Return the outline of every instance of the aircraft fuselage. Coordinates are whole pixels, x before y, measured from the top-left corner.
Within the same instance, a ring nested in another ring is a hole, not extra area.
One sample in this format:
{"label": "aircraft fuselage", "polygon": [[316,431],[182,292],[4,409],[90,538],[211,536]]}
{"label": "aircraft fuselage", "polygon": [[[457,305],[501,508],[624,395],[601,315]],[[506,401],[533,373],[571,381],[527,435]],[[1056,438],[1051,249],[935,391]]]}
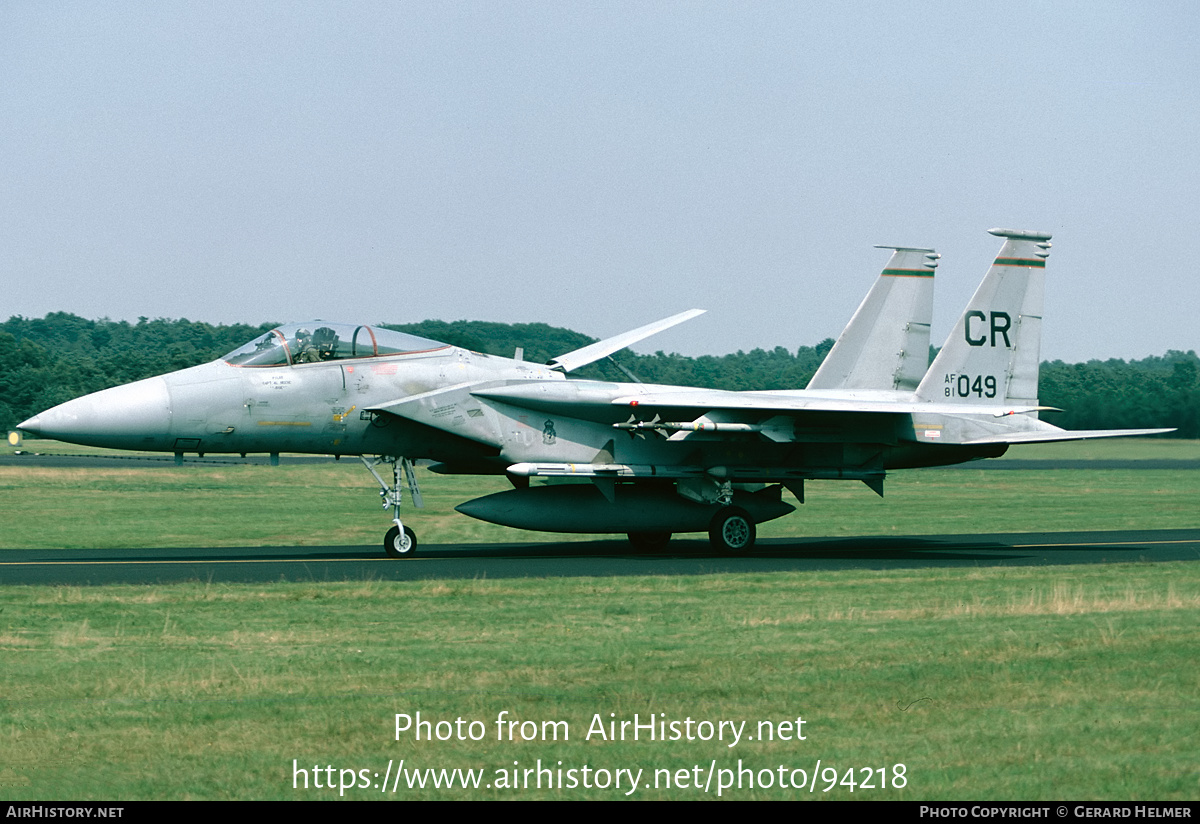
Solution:
{"label": "aircraft fuselage", "polygon": [[[760,481],[822,477],[854,478],[892,468],[935,465],[993,456],[1004,449],[956,449],[921,442],[908,415],[811,414],[803,425],[789,424],[774,441],[750,431],[738,437],[697,432],[672,440],[655,431],[648,434],[613,427],[636,412],[636,406],[595,404],[591,401],[643,394],[666,388],[651,385],[569,380],[549,367],[447,346],[435,350],[380,358],[243,367],[220,360],[98,392],[49,409],[22,426],[45,437],[110,448],[181,453],[302,453],[348,455],[388,454],[453,463],[484,462],[500,473],[509,465],[533,462],[593,464],[600,455],[606,463],[662,467],[662,477],[671,477],[670,467],[727,467],[737,480]],[[521,405],[503,402],[504,392],[513,385],[523,388]],[[664,414],[686,422],[697,414],[683,407]],[[573,401],[585,416],[563,413]]]}

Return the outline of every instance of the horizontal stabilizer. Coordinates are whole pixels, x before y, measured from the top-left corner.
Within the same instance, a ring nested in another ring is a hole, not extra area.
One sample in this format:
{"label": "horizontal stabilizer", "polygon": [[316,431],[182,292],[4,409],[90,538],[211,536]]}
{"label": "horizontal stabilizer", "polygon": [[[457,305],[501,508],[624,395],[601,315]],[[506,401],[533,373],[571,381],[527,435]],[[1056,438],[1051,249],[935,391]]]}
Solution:
{"label": "horizontal stabilizer", "polygon": [[706,310],[692,309],[592,344],[552,359],[548,364],[564,372],[570,372],[601,359],[644,339],[704,313]]}
{"label": "horizontal stabilizer", "polygon": [[1016,432],[967,441],[962,445],[1042,443],[1089,439],[1127,437],[1163,434],[1176,431],[1173,427],[1154,429],[1081,430],[1036,431]]}

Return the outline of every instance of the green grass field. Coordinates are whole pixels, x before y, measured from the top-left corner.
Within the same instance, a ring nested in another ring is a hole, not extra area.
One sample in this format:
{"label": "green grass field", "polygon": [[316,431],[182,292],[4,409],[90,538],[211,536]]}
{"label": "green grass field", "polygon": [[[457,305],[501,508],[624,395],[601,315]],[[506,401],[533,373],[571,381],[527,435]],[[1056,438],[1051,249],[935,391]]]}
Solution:
{"label": "green grass field", "polygon": [[[1200,568],[1191,562],[1091,566],[861,571],[659,577],[290,584],[0,588],[0,799],[625,798],[630,771],[639,771],[636,798],[773,798],[958,800],[1057,799],[1195,800],[1200,794],[1200,667]],[[0,541],[3,547],[89,547],[376,543],[387,521],[363,468],[346,461],[327,466],[59,470],[0,466]],[[936,470],[895,473],[882,501],[860,484],[812,484],[802,510],[762,529],[765,536],[1196,527],[1200,485],[1193,470]],[[422,476],[428,508],[412,519],[425,542],[519,540],[527,536],[452,514],[452,504],[483,492],[479,480]],[[614,741],[586,735],[594,722],[633,720],[678,723],[697,740]],[[1127,443],[1059,446],[1069,459],[1194,456],[1194,442],[1149,442],[1144,453]],[[463,741],[444,723],[451,740],[396,739],[395,715],[419,713],[428,722],[463,720]],[[433,788],[426,768],[478,770],[479,788]],[[745,722],[741,740],[699,740],[703,722]],[[530,736],[497,740],[496,718],[503,712]],[[377,787],[405,760],[397,792]],[[770,724],[778,740],[758,740],[759,722]]]}

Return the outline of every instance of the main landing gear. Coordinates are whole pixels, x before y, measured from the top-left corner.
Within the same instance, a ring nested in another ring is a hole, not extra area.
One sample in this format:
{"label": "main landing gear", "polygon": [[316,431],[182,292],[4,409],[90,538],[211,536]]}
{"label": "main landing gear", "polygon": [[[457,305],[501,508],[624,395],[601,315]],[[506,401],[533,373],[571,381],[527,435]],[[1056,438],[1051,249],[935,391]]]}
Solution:
{"label": "main landing gear", "polygon": [[739,507],[727,506],[717,512],[710,523],[709,534],[710,542],[716,551],[724,555],[734,556],[747,554],[753,546],[756,536],[755,522],[747,512]]}
{"label": "main landing gear", "polygon": [[[401,522],[400,509],[403,499],[401,480],[402,473],[409,489],[413,505],[417,508],[423,508],[423,502],[411,460],[401,457],[381,456],[370,459],[361,455],[361,460],[380,485],[384,509],[392,508],[394,525],[386,534],[383,544],[384,551],[389,557],[396,558],[412,557],[415,553],[418,544],[416,536],[412,529]],[[390,486],[375,469],[381,464],[391,464],[392,468],[393,481]]]}
{"label": "main landing gear", "polygon": [[[756,540],[756,528],[755,521],[745,509],[733,506],[724,506],[715,514],[710,522],[708,533],[711,545],[717,553],[728,556],[741,556],[750,552]],[[671,532],[630,532],[628,538],[631,546],[636,552],[649,554],[664,551],[671,540]]]}

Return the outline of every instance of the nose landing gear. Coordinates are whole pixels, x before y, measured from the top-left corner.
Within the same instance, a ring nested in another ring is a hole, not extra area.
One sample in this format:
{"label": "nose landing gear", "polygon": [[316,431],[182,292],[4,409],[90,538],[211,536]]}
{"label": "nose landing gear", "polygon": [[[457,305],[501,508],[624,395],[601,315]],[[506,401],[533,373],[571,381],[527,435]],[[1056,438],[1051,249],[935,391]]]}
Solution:
{"label": "nose landing gear", "polygon": [[[413,505],[417,508],[423,508],[423,501],[417,482],[412,462],[405,457],[380,456],[369,459],[365,456],[361,456],[361,460],[380,485],[384,509],[392,508],[394,526],[386,534],[383,545],[386,554],[393,558],[405,558],[414,556],[417,546],[417,539],[413,530],[403,524],[400,515],[400,509],[403,499],[401,480],[402,473],[409,489]],[[381,464],[392,464],[393,482],[390,486],[375,469]]]}

